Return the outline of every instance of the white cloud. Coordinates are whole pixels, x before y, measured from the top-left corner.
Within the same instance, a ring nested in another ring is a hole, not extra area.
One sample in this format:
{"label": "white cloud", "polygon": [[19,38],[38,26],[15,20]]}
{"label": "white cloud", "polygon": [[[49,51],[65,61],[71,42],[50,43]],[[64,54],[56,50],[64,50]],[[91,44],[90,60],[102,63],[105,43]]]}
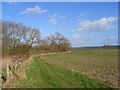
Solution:
{"label": "white cloud", "polygon": [[111,36],[107,38],[106,38],[104,42],[103,41],[104,44],[113,45],[118,45],[118,36]]}
{"label": "white cloud", "polygon": [[48,11],[47,9],[42,9],[41,7],[37,6],[36,6],[32,8],[28,8],[21,12],[21,14],[35,14],[44,13]]}
{"label": "white cloud", "polygon": [[50,32],[45,35],[46,37],[50,36],[56,32]]}
{"label": "white cloud", "polygon": [[55,13],[49,16],[50,18],[48,21],[48,22],[53,24],[57,24],[59,19],[66,19],[68,17],[66,16],[59,16],[59,15]]}
{"label": "white cloud", "polygon": [[57,19],[53,17],[49,19],[48,22],[52,23],[53,24],[57,24]]}
{"label": "white cloud", "polygon": [[68,17],[66,16],[61,16],[58,18],[62,19],[66,19]]}
{"label": "white cloud", "polygon": [[115,17],[109,17],[107,18],[103,18],[96,20],[92,21],[88,20],[85,20],[79,23],[79,27],[75,29],[72,30],[73,32],[77,32],[89,30],[107,30],[116,28],[117,27],[113,25],[113,22],[117,21],[117,18]]}
{"label": "white cloud", "polygon": [[89,38],[88,37],[76,34],[73,34],[72,37],[73,40],[77,40],[77,41],[91,39]]}
{"label": "white cloud", "polygon": [[82,13],[81,12],[80,17],[84,17],[85,15],[86,14]]}
{"label": "white cloud", "polygon": [[54,14],[49,17],[57,17],[57,14],[55,12]]}
{"label": "white cloud", "polygon": [[107,39],[110,41],[112,41],[116,39],[116,37],[114,36],[112,36]]}
{"label": "white cloud", "polygon": [[50,18],[48,21],[48,22],[53,24],[57,24],[57,14],[55,13],[49,16]]}
{"label": "white cloud", "polygon": [[39,29],[40,32],[43,32],[43,29]]}

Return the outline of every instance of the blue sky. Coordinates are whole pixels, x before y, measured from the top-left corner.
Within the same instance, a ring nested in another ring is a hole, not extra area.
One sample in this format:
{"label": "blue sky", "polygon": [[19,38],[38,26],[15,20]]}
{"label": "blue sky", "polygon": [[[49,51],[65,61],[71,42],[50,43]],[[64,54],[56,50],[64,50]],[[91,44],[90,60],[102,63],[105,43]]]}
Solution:
{"label": "blue sky", "polygon": [[25,2],[27,3],[23,2],[17,2],[13,3],[11,2],[9,3],[2,3],[2,19],[6,21],[10,21],[18,23],[22,23],[27,26],[38,28],[41,32],[41,37],[44,38],[52,33],[59,32],[67,38],[69,39],[73,47],[77,47],[102,45],[107,44],[114,45],[118,44],[118,25],[117,21],[118,13],[118,4],[114,2],[104,2],[100,3],[96,2],[77,2],[73,3],[67,2],[56,3],[52,2],[43,2],[45,3],[39,2]]}

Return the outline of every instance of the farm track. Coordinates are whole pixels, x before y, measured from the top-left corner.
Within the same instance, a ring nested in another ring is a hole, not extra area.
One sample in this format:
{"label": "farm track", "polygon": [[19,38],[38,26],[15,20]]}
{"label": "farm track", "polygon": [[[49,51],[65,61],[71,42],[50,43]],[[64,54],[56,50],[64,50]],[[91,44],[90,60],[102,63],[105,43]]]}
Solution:
{"label": "farm track", "polygon": [[59,67],[56,65],[51,64],[44,61],[41,57],[42,56],[36,56],[38,57],[34,57],[30,66],[26,70],[26,78],[22,81],[20,81],[19,85],[16,87],[37,88],[92,88],[90,87],[95,88],[108,88],[109,86],[99,82],[99,81],[92,79],[75,72],[73,72],[70,70]]}
{"label": "farm track", "polygon": [[[25,78],[25,68],[29,67],[30,64],[31,64],[31,60],[32,60],[32,58],[37,57],[37,56],[44,56],[44,55],[58,54],[58,53],[43,53],[43,54],[35,54],[30,56],[28,60],[27,60],[24,63],[20,65],[20,71],[19,72],[17,72],[17,75],[20,76],[19,79],[16,79],[16,77],[14,77],[14,75],[13,76],[11,76],[11,80],[6,82],[5,84],[3,84],[3,87],[7,88],[6,87],[8,88],[8,87],[13,87],[13,88],[16,87],[17,84],[19,83],[19,80],[21,80]],[[2,60],[0,60],[0,67],[1,67],[1,69],[5,69],[7,64],[12,65],[13,57],[4,57],[4,58],[2,58]],[[5,73],[6,73],[1,70],[1,72],[0,73],[2,73],[2,72]],[[63,53],[67,53],[67,52],[63,52]],[[59,53],[60,54],[60,53]]]}

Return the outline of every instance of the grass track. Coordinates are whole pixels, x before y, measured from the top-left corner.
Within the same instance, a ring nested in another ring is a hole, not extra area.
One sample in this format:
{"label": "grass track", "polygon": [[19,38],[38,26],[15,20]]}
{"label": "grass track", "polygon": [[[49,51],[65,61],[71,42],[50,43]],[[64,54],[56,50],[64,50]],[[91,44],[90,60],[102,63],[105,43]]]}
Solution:
{"label": "grass track", "polygon": [[26,76],[25,80],[20,81],[19,85],[16,87],[32,88],[109,88],[109,86],[105,84],[99,82],[99,81],[89,78],[86,76],[84,76],[76,72],[74,72],[70,70],[60,67],[59,67],[56,65],[48,63],[41,59],[43,58],[40,57],[34,57],[32,61],[32,63],[28,69],[26,71]]}

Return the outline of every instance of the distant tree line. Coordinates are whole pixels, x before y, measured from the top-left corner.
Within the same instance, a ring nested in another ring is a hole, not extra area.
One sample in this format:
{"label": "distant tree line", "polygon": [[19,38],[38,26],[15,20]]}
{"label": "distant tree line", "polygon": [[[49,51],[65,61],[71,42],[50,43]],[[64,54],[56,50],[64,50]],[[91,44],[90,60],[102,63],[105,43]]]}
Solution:
{"label": "distant tree line", "polygon": [[106,45],[102,46],[103,49],[109,49],[114,48],[112,46],[104,44]]}
{"label": "distant tree line", "polygon": [[25,25],[18,23],[8,22],[6,21],[2,21],[2,51],[3,55],[7,54],[12,55],[28,55],[28,57],[31,52],[35,53],[38,52],[36,53],[43,52],[64,52],[69,50],[70,48],[70,44],[69,40],[64,37],[64,36],[59,33],[52,34],[46,38],[42,40],[41,41],[40,33],[39,29],[27,27]]}

